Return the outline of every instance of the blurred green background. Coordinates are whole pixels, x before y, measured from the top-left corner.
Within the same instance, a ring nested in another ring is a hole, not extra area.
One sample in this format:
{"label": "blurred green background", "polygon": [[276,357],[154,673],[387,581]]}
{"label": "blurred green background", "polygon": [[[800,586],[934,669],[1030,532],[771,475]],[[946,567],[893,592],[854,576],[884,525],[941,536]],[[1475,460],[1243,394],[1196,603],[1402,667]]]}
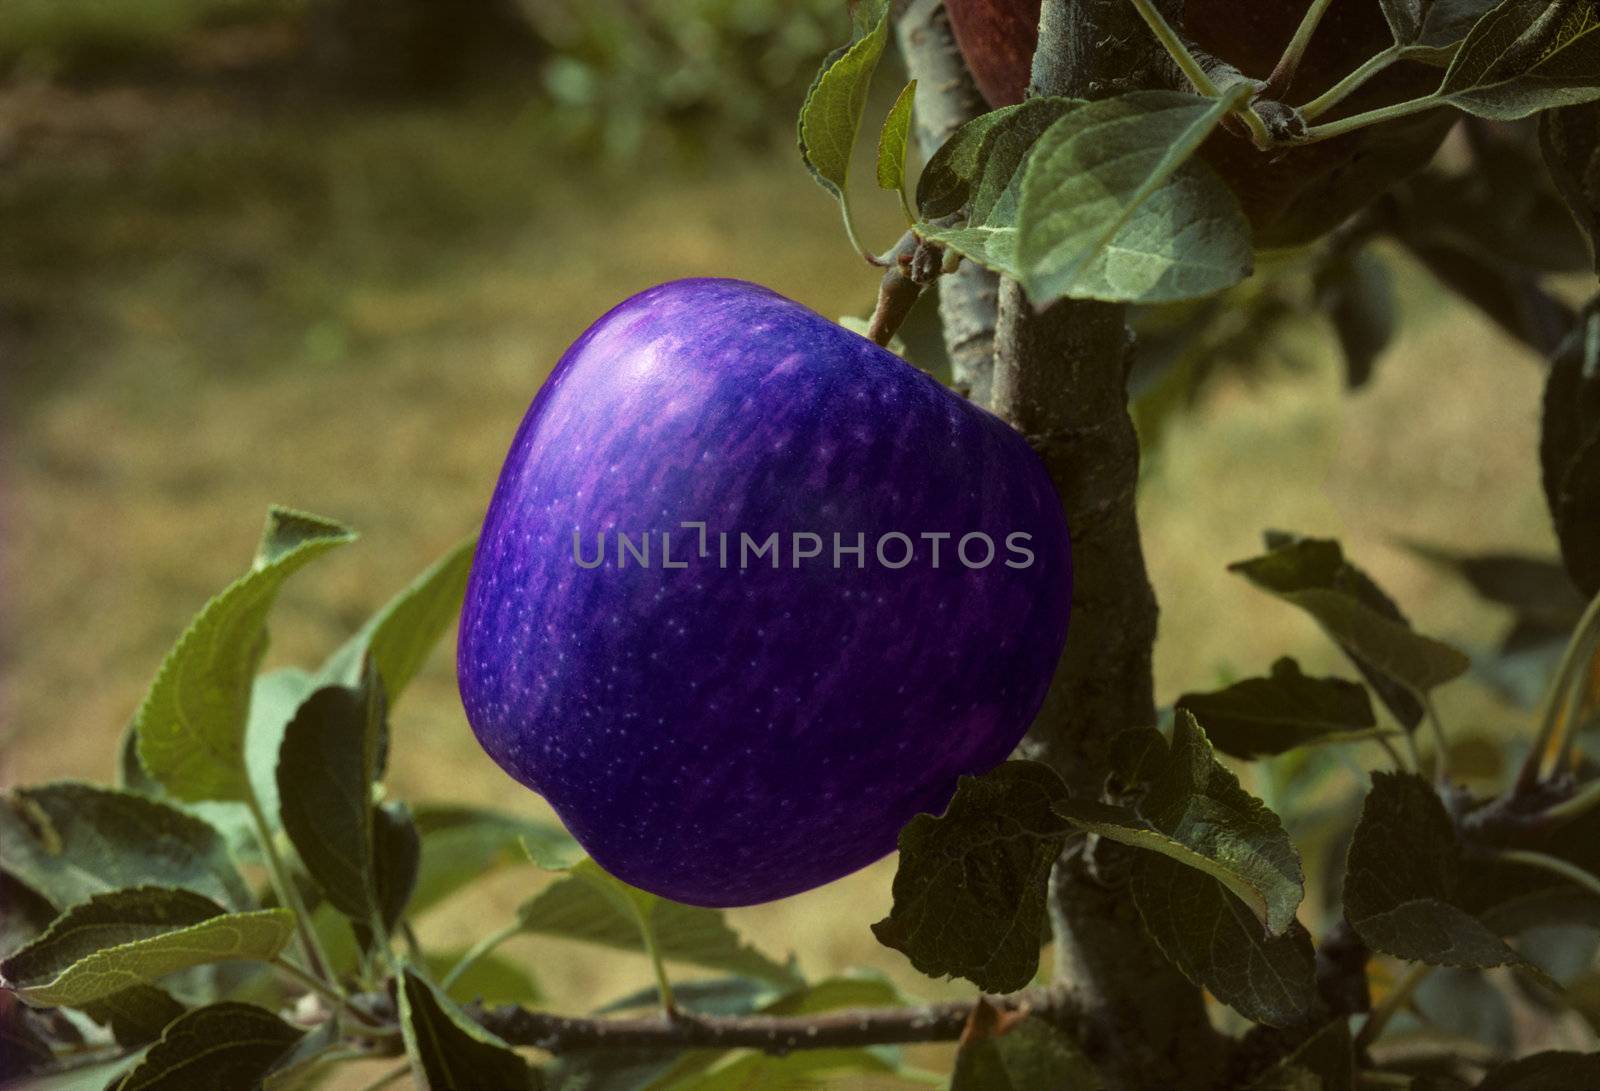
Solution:
{"label": "blurred green background", "polygon": [[[814,186],[793,149],[792,118],[818,57],[847,33],[841,0],[530,0],[526,5],[399,0],[7,0],[0,4],[0,349],[3,497],[0,781],[113,778],[115,743],[164,652],[195,610],[245,565],[269,501],[345,519],[364,533],[361,544],[292,582],[277,611],[268,665],[316,661],[425,564],[477,525],[516,423],[561,350],[593,319],[625,296],[664,279],[712,273],[758,280],[830,316],[866,312],[877,280],[845,244],[833,203]],[[1401,546],[1401,539],[1552,556],[1535,455],[1542,364],[1396,253],[1382,252],[1397,276],[1402,331],[1368,387],[1348,398],[1327,323],[1308,315],[1213,381],[1148,454],[1141,508],[1163,618],[1156,667],[1160,700],[1264,670],[1281,653],[1320,673],[1350,673],[1309,622],[1224,572],[1225,563],[1254,553],[1267,526],[1340,537],[1425,631],[1477,651],[1495,645],[1509,617]],[[963,987],[922,980],[867,930],[889,907],[888,860],[837,884],[781,903],[731,912],[732,921],[770,955],[795,954],[809,975],[873,966],[921,997],[962,996]],[[416,800],[469,800],[537,816],[544,805],[500,773],[472,742],[456,697],[449,653],[441,648],[399,713],[391,791]],[[1335,859],[1361,769],[1355,759],[1281,759],[1245,773],[1254,789],[1298,819],[1309,853]],[[649,982],[644,959],[525,937],[509,944],[557,1009],[583,1011]],[[1530,734],[1530,712],[1470,679],[1439,695],[1466,766],[1493,779],[1499,743]],[[457,948],[498,924],[543,879],[526,866],[507,870],[421,920],[423,939]],[[865,232],[885,248],[901,229],[894,201],[865,185],[856,200]],[[1550,1024],[1550,1041],[1590,1049],[1588,1031],[1570,1019]],[[949,1047],[912,1050],[930,1069],[949,1066]]]}

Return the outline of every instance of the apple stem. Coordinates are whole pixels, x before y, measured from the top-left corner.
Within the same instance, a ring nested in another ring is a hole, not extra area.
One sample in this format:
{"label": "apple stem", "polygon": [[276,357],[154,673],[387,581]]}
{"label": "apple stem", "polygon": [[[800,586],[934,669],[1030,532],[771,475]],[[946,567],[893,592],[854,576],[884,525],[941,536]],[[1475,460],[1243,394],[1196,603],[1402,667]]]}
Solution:
{"label": "apple stem", "polygon": [[1289,44],[1267,81],[1268,94],[1275,98],[1281,98],[1292,83],[1317,29],[1331,4],[1332,0],[1313,0]]}
{"label": "apple stem", "polygon": [[886,347],[904,322],[925,286],[942,271],[942,261],[934,262],[932,275],[924,279],[922,269],[930,263],[925,259],[919,262],[919,256],[928,246],[912,231],[907,231],[888,256],[887,267],[881,279],[875,308],[869,323],[868,336],[874,343]]}
{"label": "apple stem", "polygon": [[1317,97],[1300,107],[1300,115],[1308,121],[1322,115],[1344,100],[1376,75],[1402,59],[1402,52],[1399,46],[1391,46],[1368,60],[1347,76]]}

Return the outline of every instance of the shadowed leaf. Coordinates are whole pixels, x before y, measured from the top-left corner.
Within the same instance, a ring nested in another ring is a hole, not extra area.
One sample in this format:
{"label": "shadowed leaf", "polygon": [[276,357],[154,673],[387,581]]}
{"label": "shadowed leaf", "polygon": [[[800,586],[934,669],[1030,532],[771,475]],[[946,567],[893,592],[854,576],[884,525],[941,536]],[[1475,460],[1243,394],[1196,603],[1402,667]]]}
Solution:
{"label": "shadowed leaf", "polygon": [[1546,166],[1569,210],[1587,238],[1596,271],[1600,273],[1600,105],[1590,103],[1545,112],[1540,115],[1540,141]]}
{"label": "shadowed leaf", "polygon": [[878,941],[907,955],[917,970],[930,976],[962,976],[989,992],[1009,992],[1023,987],[1035,976],[1046,909],[1046,882],[1072,827],[1051,806],[1067,801],[1067,787],[1051,769],[1035,762],[1008,761],[980,777],[963,777],[943,816],[918,815],[900,832],[900,862],[894,881],[891,915],[871,926]]}
{"label": "shadowed leaf", "polygon": [[468,884],[506,864],[519,863],[526,858],[519,842],[525,841],[555,852],[558,846],[577,847],[568,834],[556,826],[482,808],[426,803],[415,806],[413,818],[422,840],[419,872],[411,903],[412,912],[419,914]]}
{"label": "shadowed leaf", "polygon": [[1478,21],[1456,53],[1437,94],[1467,112],[1498,120],[1515,120],[1545,109],[1578,104],[1600,98],[1600,17],[1592,0],[1506,0]]}
{"label": "shadowed leaf", "polygon": [[1021,1020],[997,1036],[985,1036],[964,1044],[957,1056],[950,1091],[1054,1091],[1096,1091],[1104,1085],[1091,1064],[1070,1038],[1041,1019],[1030,1017]]}
{"label": "shadowed leaf", "polygon": [[118,1086],[118,1091],[228,1091],[257,1085],[278,1060],[301,1040],[303,1033],[264,1009],[249,1004],[223,1002],[192,1011],[172,1023],[139,1063]]}
{"label": "shadowed leaf", "polygon": [[537,1075],[515,1051],[462,1013],[459,1008],[408,967],[402,974],[398,992],[400,1022],[406,1048],[417,1083],[423,1091],[474,1091],[488,1087],[517,1091],[539,1086]]}
{"label": "shadowed leaf", "polygon": [[1284,657],[1274,662],[1269,677],[1248,679],[1210,694],[1184,694],[1177,699],[1176,706],[1193,714],[1216,749],[1244,760],[1279,754],[1299,746],[1359,741],[1380,736],[1369,697],[1363,686],[1337,678],[1315,678],[1304,675],[1293,658]]}
{"label": "shadowed leaf", "polygon": [[1315,964],[1310,935],[1296,920],[1279,936],[1267,935],[1246,906],[1216,879],[1165,855],[1142,853],[1133,873],[1132,893],[1148,931],[1165,954],[1191,980],[1249,1019],[1271,1026],[1294,1026],[1306,1021],[1316,998]]}
{"label": "shadowed leaf", "polygon": [[14,790],[0,802],[0,867],[61,908],[80,903],[92,895],[143,884],[156,884],[191,890],[234,908],[248,908],[253,900],[230,858],[221,834],[207,823],[176,808],[141,795],[79,783],[67,782]]}
{"label": "shadowed leaf", "polygon": [[1147,753],[1141,766],[1149,771],[1150,787],[1135,809],[1081,799],[1058,801],[1054,809],[1076,826],[1122,843],[1155,852],[1211,876],[1242,902],[1270,935],[1282,935],[1290,926],[1305,889],[1300,860],[1277,815],[1243,789],[1234,775],[1215,761],[1208,739],[1191,714],[1181,710],[1175,719],[1173,740],[1164,761],[1158,762]]}
{"label": "shadowed leaf", "polygon": [[1344,883],[1345,917],[1364,942],[1375,950],[1404,959],[1436,965],[1482,968],[1529,964],[1478,919],[1455,903],[1462,870],[1461,849],[1449,816],[1435,791],[1416,774],[1373,773],[1373,787],[1367,798],[1349,850]]}
{"label": "shadowed leaf", "polygon": [[1268,554],[1228,566],[1230,571],[1309,613],[1352,659],[1404,727],[1414,728],[1423,714],[1417,696],[1466,673],[1471,660],[1451,646],[1413,632],[1396,606],[1364,572],[1347,562],[1337,541],[1270,535]]}
{"label": "shadowed leaf", "polygon": [[84,1013],[97,1022],[109,1025],[118,1044],[126,1048],[140,1046],[159,1039],[167,1026],[185,1013],[186,1008],[162,988],[152,985],[134,985],[83,1007]]}
{"label": "shadowed leaf", "polygon": [[1338,1017],[1318,1029],[1248,1086],[1248,1091],[1353,1091],[1356,1067],[1348,1021]]}
{"label": "shadowed leaf", "polygon": [[[967,208],[961,223],[955,226],[920,224],[918,231],[980,264],[1013,277],[1020,273],[1015,258],[1017,220],[1024,166],[1041,135],[1061,118],[1084,104],[1076,100],[1045,96],[983,115],[951,137],[956,149],[947,163],[931,164],[949,175],[938,182],[940,192],[960,197],[956,207]],[[962,135],[972,131],[971,141]],[[924,209],[923,216],[936,215]]]}
{"label": "shadowed leaf", "polygon": [[368,923],[379,910],[374,858],[372,786],[380,774],[380,749],[385,728],[386,701],[375,671],[369,668],[362,687],[328,686],[317,690],[301,705],[284,736],[277,769],[282,824],[310,875],[335,907],[357,922]]}

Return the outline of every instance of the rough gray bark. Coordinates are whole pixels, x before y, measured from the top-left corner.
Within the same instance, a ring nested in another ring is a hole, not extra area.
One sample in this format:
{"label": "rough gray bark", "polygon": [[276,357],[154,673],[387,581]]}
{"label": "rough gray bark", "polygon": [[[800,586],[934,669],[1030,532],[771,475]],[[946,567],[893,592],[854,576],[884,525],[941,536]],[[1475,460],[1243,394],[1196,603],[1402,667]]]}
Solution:
{"label": "rough gray bark", "polygon": [[[1024,745],[1023,753],[1060,771],[1076,794],[1098,797],[1104,787],[1111,741],[1124,728],[1155,723],[1151,661],[1158,611],[1144,562],[1134,506],[1140,451],[1127,406],[1126,375],[1131,346],[1122,305],[1068,300],[1036,313],[1015,281],[1001,283],[993,396],[994,410],[1028,436],[1045,460],[1062,498],[1073,542],[1073,614],[1068,641],[1047,702]],[[1215,1076],[1222,1059],[1222,1041],[1209,1024],[1200,992],[1174,969],[1145,934],[1122,880],[1127,851],[1102,842],[1091,852],[1072,852],[1058,863],[1051,886],[1058,977],[1073,990],[1085,1015],[1086,1047],[1111,1085],[1118,1088],[1203,1087]],[[1096,99],[1136,87],[1166,86],[1171,66],[1127,0],[1045,0],[1031,93]]]}
{"label": "rough gray bark", "polygon": [[[915,116],[917,142],[924,157],[931,156],[961,124],[987,109],[957,49],[941,0],[911,0],[897,23],[898,38],[910,75],[918,81]],[[998,296],[998,276],[975,263],[964,261],[955,273],[940,278],[938,286],[940,314],[954,385],[976,403],[990,404]]]}

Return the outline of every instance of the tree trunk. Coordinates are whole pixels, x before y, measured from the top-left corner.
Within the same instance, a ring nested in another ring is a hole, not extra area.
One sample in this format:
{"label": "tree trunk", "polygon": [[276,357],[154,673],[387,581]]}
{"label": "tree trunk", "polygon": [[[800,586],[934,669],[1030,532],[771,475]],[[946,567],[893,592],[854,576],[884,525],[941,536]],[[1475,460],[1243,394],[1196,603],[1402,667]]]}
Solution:
{"label": "tree trunk", "polygon": [[[1123,305],[1068,300],[1036,313],[1016,282],[1000,281],[992,371],[992,407],[1035,444],[1060,491],[1073,542],[1073,614],[1066,648],[1044,708],[1023,745],[1022,754],[1055,767],[1078,796],[1099,797],[1105,785],[1111,741],[1122,729],[1156,722],[1151,667],[1158,611],[1143,559],[1135,505],[1140,450],[1128,411],[1126,378],[1132,343]],[[1051,902],[1059,979],[1070,987],[1088,1019],[1075,1029],[1111,1087],[1119,1089],[1192,1088],[1211,1084],[1222,1064],[1222,1038],[1211,1027],[1200,992],[1171,965],[1148,938],[1126,889],[1128,850],[1105,842],[1068,852],[1052,876]],[[1136,88],[1171,85],[1172,64],[1127,0],[1045,0],[1031,94],[1099,98]],[[913,0],[901,24],[902,42],[919,85],[924,147],[941,141],[973,109],[970,79],[947,68],[955,54],[938,4]],[[983,320],[982,293],[948,277],[941,280],[941,309],[957,308],[956,321],[945,320],[952,356],[978,342],[965,340]],[[967,363],[957,379],[987,370]]]}
{"label": "tree trunk", "polygon": [[[955,43],[941,0],[911,0],[897,24],[899,41],[911,77],[918,81],[915,115],[918,144],[924,157],[930,156],[958,127],[987,108]],[[954,386],[975,403],[990,405],[994,362],[994,343],[999,287],[998,276],[974,262],[963,262],[956,272],[938,279],[939,309]]]}

